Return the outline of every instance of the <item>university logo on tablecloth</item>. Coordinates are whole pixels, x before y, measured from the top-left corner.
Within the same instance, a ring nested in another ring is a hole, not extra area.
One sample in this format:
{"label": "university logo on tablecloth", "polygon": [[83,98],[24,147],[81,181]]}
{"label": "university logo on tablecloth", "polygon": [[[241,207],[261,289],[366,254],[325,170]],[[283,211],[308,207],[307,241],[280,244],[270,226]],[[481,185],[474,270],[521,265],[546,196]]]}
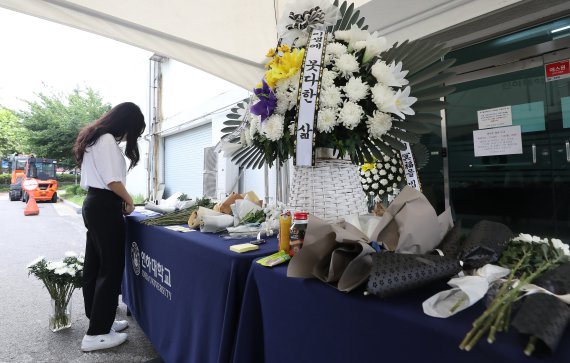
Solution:
{"label": "university logo on tablecloth", "polygon": [[140,253],[138,246],[136,242],[132,242],[131,249],[131,259],[132,265],[134,272],[137,276],[140,275],[141,270]]}

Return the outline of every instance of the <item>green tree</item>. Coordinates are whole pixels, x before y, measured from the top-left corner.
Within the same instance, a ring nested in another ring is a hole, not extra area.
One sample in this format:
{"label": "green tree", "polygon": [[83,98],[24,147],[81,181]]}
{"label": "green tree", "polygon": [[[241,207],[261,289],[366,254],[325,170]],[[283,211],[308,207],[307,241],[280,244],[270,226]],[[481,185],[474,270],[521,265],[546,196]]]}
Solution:
{"label": "green tree", "polygon": [[27,131],[27,144],[29,151],[39,156],[58,159],[60,163],[69,167],[75,165],[72,148],[80,129],[87,124],[97,119],[111,108],[109,104],[104,102],[97,92],[88,87],[84,90],[77,89],[66,95],[62,94],[55,94],[47,95],[43,93],[37,94],[39,101],[27,101],[28,109],[19,114],[23,125]]}
{"label": "green tree", "polygon": [[24,140],[23,135],[25,132],[20,120],[18,118],[14,112],[6,108],[0,107],[0,157],[5,157],[11,154],[24,152]]}

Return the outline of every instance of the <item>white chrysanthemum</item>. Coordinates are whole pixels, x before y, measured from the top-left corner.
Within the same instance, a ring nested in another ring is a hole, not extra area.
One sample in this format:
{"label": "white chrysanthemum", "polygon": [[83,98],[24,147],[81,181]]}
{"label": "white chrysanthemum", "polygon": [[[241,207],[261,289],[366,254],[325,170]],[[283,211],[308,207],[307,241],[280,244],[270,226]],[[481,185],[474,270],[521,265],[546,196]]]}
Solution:
{"label": "white chrysanthemum", "polygon": [[370,88],[367,83],[362,81],[361,77],[350,77],[347,83],[343,88],[345,93],[349,100],[353,102],[357,102],[366,97]]}
{"label": "white chrysanthemum", "polygon": [[284,125],[284,117],[279,114],[273,114],[266,119],[261,125],[260,130],[262,134],[272,141],[276,141],[280,139],[283,135]]}
{"label": "white chrysanthemum", "polygon": [[374,174],[372,179],[375,181],[379,180],[380,177],[376,174]]}
{"label": "white chrysanthemum", "polygon": [[73,277],[74,276],[76,275],[76,271],[75,269],[70,267],[69,269],[68,267],[66,273]]}
{"label": "white chrysanthemum", "polygon": [[337,77],[338,77],[338,73],[337,73],[332,70],[324,68],[322,76],[321,83],[322,90],[323,89],[333,87],[334,87],[335,83],[334,82]]}
{"label": "white chrysanthemum", "polygon": [[391,88],[382,84],[378,83],[371,88],[372,98],[373,101],[380,110],[382,110],[382,107],[386,104],[393,101],[395,93]]}
{"label": "white chrysanthemum", "polygon": [[29,268],[35,265],[41,261],[45,259],[43,258],[45,257],[41,256],[35,259],[27,265],[27,268]]}
{"label": "white chrysanthemum", "polygon": [[50,262],[47,264],[47,268],[48,270],[52,270],[61,269],[66,267],[66,264],[61,261],[57,261],[59,262]]}
{"label": "white chrysanthemum", "polygon": [[335,109],[327,108],[319,110],[317,118],[317,128],[319,132],[330,133],[337,124],[337,117]]}
{"label": "white chrysanthemum", "polygon": [[344,41],[348,43],[348,50],[351,51],[356,43],[360,41],[366,40],[370,34],[367,30],[362,30],[353,24],[349,30],[336,31],[334,35],[336,39]]}
{"label": "white chrysanthemum", "polygon": [[382,52],[388,49],[386,38],[378,36],[378,32],[373,33],[368,35],[365,41],[359,41],[355,43],[354,49],[361,49],[366,48],[363,57],[363,63],[367,63]]}
{"label": "white chrysanthemum", "polygon": [[373,117],[368,116],[367,122],[366,121],[370,135],[375,138],[380,138],[390,130],[392,126],[391,115],[378,111],[374,111]]}
{"label": "white chrysanthemum", "polygon": [[551,241],[554,247],[562,251],[566,256],[570,256],[570,249],[569,245],[564,243],[559,239],[552,238]]}
{"label": "white chrysanthemum", "polygon": [[58,275],[63,275],[68,272],[66,271],[69,270],[65,267],[60,267],[62,268],[58,268],[54,269],[54,273]]}
{"label": "white chrysanthemum", "polygon": [[414,104],[418,99],[414,97],[409,97],[410,91],[410,87],[406,87],[403,92],[400,88],[392,98],[382,103],[381,107],[377,106],[383,111],[392,113],[398,115],[400,118],[405,119],[405,115],[414,115],[415,113],[413,109],[410,106]]}
{"label": "white chrysanthemum", "polygon": [[379,186],[378,183],[373,183],[372,186],[373,189],[378,189]]}
{"label": "white chrysanthemum", "polygon": [[381,169],[379,173],[380,173],[381,176],[383,176],[387,174],[386,170],[382,169]]}
{"label": "white chrysanthemum", "polygon": [[335,42],[327,44],[326,49],[326,54],[329,54],[336,58],[338,58],[342,55],[347,53],[347,47],[343,44]]}
{"label": "white chrysanthemum", "polygon": [[277,104],[275,108],[274,112],[280,114],[285,114],[289,107],[290,102],[289,102],[288,98],[278,98]]}
{"label": "white chrysanthemum", "polygon": [[345,54],[338,58],[335,62],[336,69],[338,69],[339,73],[346,78],[352,75],[352,73],[359,71],[359,64],[355,56],[351,54]]}
{"label": "white chrysanthemum", "polygon": [[534,240],[533,239],[532,235],[528,234],[520,233],[519,236],[516,237],[512,240],[516,241],[520,241],[523,242],[530,243]]}
{"label": "white chrysanthemum", "polygon": [[330,87],[322,88],[320,95],[320,109],[327,108],[331,108],[335,109],[342,104],[342,94],[340,89],[335,86]]}
{"label": "white chrysanthemum", "polygon": [[409,83],[405,77],[409,71],[401,71],[402,65],[400,61],[396,66],[393,61],[389,66],[383,61],[377,61],[371,68],[372,75],[376,78],[378,82],[382,83],[388,86],[401,87]]}
{"label": "white chrysanthemum", "polygon": [[385,186],[388,184],[388,180],[386,179],[381,179],[380,181],[380,185],[381,183],[384,187]]}
{"label": "white chrysanthemum", "polygon": [[360,122],[364,113],[362,107],[357,104],[353,102],[348,101],[344,103],[344,104],[339,114],[339,119],[346,128],[350,130],[354,129]]}

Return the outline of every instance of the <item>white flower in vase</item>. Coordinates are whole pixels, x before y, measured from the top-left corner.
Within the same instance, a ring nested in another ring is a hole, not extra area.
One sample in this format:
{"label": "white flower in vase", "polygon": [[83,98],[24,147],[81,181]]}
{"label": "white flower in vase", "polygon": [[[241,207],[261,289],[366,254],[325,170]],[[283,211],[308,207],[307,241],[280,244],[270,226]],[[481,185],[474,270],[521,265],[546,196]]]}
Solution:
{"label": "white flower in vase", "polygon": [[324,108],[319,110],[317,118],[317,128],[319,132],[330,133],[337,124],[337,119],[336,110],[331,108]]}
{"label": "white flower in vase", "polygon": [[372,100],[375,104],[380,110],[384,111],[383,109],[384,105],[388,105],[390,103],[394,102],[395,92],[389,87],[380,83],[378,83],[371,88]]}
{"label": "white flower in vase", "polygon": [[402,63],[395,64],[395,62],[393,62],[389,65],[382,61],[377,61],[371,68],[372,75],[376,78],[378,82],[382,83],[388,86],[397,87],[401,87],[407,85],[409,82],[405,77],[409,71],[401,71]]}
{"label": "white flower in vase", "polygon": [[348,30],[337,31],[334,33],[335,39],[342,40],[348,43],[348,51],[353,51],[354,47],[357,42],[366,40],[370,34],[366,30],[362,30],[354,25]]}
{"label": "white flower in vase", "polygon": [[354,102],[346,101],[343,106],[339,114],[339,118],[342,123],[347,129],[351,130],[355,128],[360,122],[364,113],[362,107]]}
{"label": "white flower in vase", "polygon": [[333,57],[338,58],[343,55],[348,53],[347,52],[347,48],[348,47],[343,44],[337,42],[333,42],[326,45],[326,54],[332,55]]}
{"label": "white flower in vase", "polygon": [[379,111],[374,111],[373,117],[368,116],[366,123],[371,136],[375,138],[380,138],[390,130],[392,126],[392,119],[390,115]]}
{"label": "white flower in vase", "polygon": [[391,99],[382,104],[381,111],[392,113],[398,115],[400,118],[405,119],[405,115],[414,115],[415,111],[411,107],[418,99],[414,97],[409,97],[410,91],[410,87],[406,87],[403,91],[401,89],[397,91]]}
{"label": "white flower in vase", "polygon": [[325,108],[329,108],[333,109],[337,107],[342,104],[342,94],[340,88],[333,86],[331,87],[325,88],[321,90],[320,103],[320,107],[321,109]]}
{"label": "white flower in vase", "polygon": [[359,70],[359,63],[355,56],[351,54],[345,54],[337,58],[335,62],[336,69],[338,69],[339,73],[346,78],[349,78],[351,75]]}
{"label": "white flower in vase", "polygon": [[283,136],[284,122],[284,118],[282,115],[274,114],[267,118],[261,125],[261,133],[265,136],[270,140],[275,141],[279,140]]}
{"label": "white flower in vase", "polygon": [[345,93],[349,100],[353,102],[357,102],[365,98],[368,94],[370,88],[367,83],[362,81],[361,77],[350,77],[347,83],[343,88]]}

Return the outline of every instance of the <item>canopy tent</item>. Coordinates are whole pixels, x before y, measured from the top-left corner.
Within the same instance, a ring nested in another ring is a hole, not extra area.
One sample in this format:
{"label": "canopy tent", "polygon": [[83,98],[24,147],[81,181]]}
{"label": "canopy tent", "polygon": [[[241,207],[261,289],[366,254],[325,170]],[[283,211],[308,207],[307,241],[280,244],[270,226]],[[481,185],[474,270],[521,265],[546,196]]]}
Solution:
{"label": "canopy tent", "polygon": [[[0,6],[6,8],[97,34],[145,49],[192,66],[248,89],[257,83],[262,76],[264,55],[277,41],[276,22],[288,4],[296,0],[226,0],[204,1],[174,0],[163,1],[149,0],[130,0],[112,1],[88,0],[0,0]],[[521,0],[479,0],[475,1],[457,0],[409,0],[405,2],[389,0],[353,0],[356,7],[360,7],[371,29],[377,29],[393,41],[425,35],[425,29],[434,32]],[[416,23],[430,20],[424,27],[423,34],[412,31]],[[437,21],[440,17],[444,17],[446,21]]]}

